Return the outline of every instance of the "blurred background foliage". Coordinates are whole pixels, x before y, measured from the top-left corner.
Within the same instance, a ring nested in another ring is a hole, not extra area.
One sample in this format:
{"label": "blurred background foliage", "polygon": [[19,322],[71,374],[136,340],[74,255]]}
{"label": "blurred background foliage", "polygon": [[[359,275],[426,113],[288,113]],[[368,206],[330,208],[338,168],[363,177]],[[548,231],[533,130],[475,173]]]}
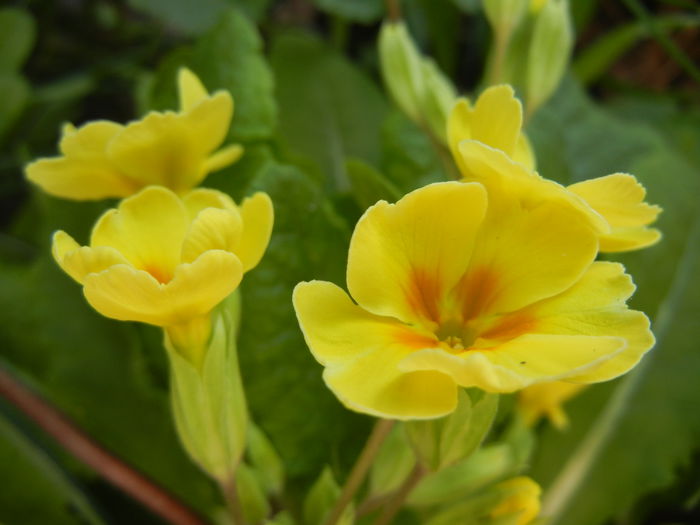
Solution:
{"label": "blurred background foliage", "polygon": [[[58,270],[49,255],[49,234],[60,227],[84,242],[95,219],[111,202],[69,203],[46,196],[23,180],[23,165],[36,157],[54,155],[61,124],[104,118],[125,122],[147,110],[175,107],[174,74],[181,64],[192,68],[210,89],[230,89],[237,107],[229,138],[246,146],[244,160],[205,181],[239,198],[257,189],[269,192],[276,206],[276,224],[270,248],[261,265],[243,281],[243,325],[239,347],[243,375],[253,415],[277,447],[287,467],[289,500],[306,491],[330,457],[333,471],[344,474],[360,447],[371,421],[343,409],[322,384],[320,371],[303,343],[290,302],[292,288],[300,279],[327,279],[343,285],[348,241],[355,221],[367,206],[447,176],[429,138],[396,109],[381,87],[375,38],[385,13],[382,0],[29,0],[3,2],[0,18],[0,363],[57,405],[94,438],[205,514],[221,504],[211,483],[186,459],[173,430],[166,396],[167,372],[158,331],[141,325],[108,321],[92,311],[73,282]],[[589,389],[569,404],[570,428],[562,433],[543,423],[536,429],[540,438],[529,462],[533,476],[547,489],[560,483],[563,471],[576,488],[558,523],[567,525],[700,523],[700,213],[700,191],[700,7],[695,1],[577,0],[571,3],[577,38],[572,70],[555,95],[527,124],[542,175],[566,183],[624,170],[635,174],[648,188],[649,201],[665,208],[658,225],[665,237],[658,246],[622,257],[639,287],[632,304],[652,316],[658,345],[640,367],[626,378]],[[160,523],[157,519],[63,452],[9,405],[0,401],[0,522],[9,525],[56,524]],[[406,0],[401,7],[414,37],[464,93],[478,91],[489,43],[489,30],[478,0]]]}

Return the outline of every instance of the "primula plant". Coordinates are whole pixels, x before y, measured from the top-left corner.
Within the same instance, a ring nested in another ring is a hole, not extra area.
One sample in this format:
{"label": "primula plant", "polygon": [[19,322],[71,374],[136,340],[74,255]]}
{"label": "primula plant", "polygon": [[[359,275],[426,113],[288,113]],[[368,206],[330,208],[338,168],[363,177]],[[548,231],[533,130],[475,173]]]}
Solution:
{"label": "primula plant", "polygon": [[[697,386],[698,216],[700,116],[694,48],[684,49],[699,24],[697,7],[678,4],[651,10],[635,0],[609,3],[556,1],[198,1],[67,4],[39,2],[0,9],[0,170],[7,172],[0,272],[3,325],[0,364],[0,522],[7,525],[145,523],[259,525],[589,525],[699,522]],[[667,52],[672,73],[663,86],[649,60]]]}

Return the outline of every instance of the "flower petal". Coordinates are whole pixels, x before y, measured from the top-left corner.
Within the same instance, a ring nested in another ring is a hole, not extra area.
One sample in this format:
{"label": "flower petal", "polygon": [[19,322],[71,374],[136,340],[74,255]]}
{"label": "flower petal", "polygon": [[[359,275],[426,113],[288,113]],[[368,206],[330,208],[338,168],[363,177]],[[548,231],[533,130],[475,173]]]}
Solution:
{"label": "flower petal", "polygon": [[244,149],[242,145],[238,144],[232,144],[220,149],[208,157],[205,162],[203,170],[207,173],[215,172],[228,166],[236,162],[244,153]]}
{"label": "flower petal", "polygon": [[58,231],[53,235],[52,252],[54,258],[62,269],[75,280],[82,284],[87,274],[100,272],[116,264],[128,264],[125,258],[116,250],[110,247],[80,247],[71,236],[62,231]]}
{"label": "flower petal", "polygon": [[471,137],[467,137],[502,151],[511,158],[519,138],[522,125],[522,105],[515,95],[512,87],[508,85],[498,85],[487,88],[478,98],[473,109],[471,119]]}
{"label": "flower petal", "polygon": [[581,182],[568,187],[568,189],[582,198],[595,210],[605,218],[612,228],[610,233],[601,237],[601,251],[610,252],[616,252],[633,250],[645,247],[655,243],[660,239],[661,235],[657,230],[644,227],[655,221],[661,211],[660,207],[644,202],[646,192],[644,188],[631,174],[617,173],[611,175]]}
{"label": "flower petal", "polygon": [[562,292],[572,285],[593,261],[598,251],[598,226],[606,226],[605,222],[564,188],[528,173],[522,165],[513,162],[502,153],[475,142],[466,141],[460,146],[465,158],[480,181],[485,181],[489,196],[489,207],[466,274],[455,292],[462,309],[464,321],[481,316],[515,311],[527,305]]}
{"label": "flower petal", "polygon": [[178,70],[178,76],[177,81],[180,107],[181,111],[188,111],[200,102],[208,97],[208,93],[199,78],[188,68],[183,67]]}
{"label": "flower petal", "polygon": [[200,211],[187,232],[182,247],[182,261],[188,263],[193,261],[203,253],[209,250],[217,249],[234,253],[241,240],[243,225],[240,214],[230,210],[210,207]]}
{"label": "flower petal", "polygon": [[59,146],[62,153],[67,157],[80,158],[89,157],[93,159],[97,156],[107,163],[106,154],[107,146],[112,139],[120,132],[124,129],[124,126],[110,121],[102,120],[88,123],[78,128],[71,125],[64,126],[63,133]]}
{"label": "flower petal", "polygon": [[326,366],[324,378],[328,386],[348,408],[379,417],[406,419],[440,417],[454,410],[458,398],[455,383],[443,374],[431,371],[406,373],[398,369],[398,362],[422,344],[435,344],[435,340],[423,335],[413,333],[411,329],[391,319],[376,316],[353,304],[347,294],[338,287],[328,282],[314,281],[297,285],[294,291],[293,302],[306,341],[317,360]]}
{"label": "flower petal", "polygon": [[262,257],[269,243],[274,220],[274,213],[271,198],[265,193],[259,192],[245,199],[240,208],[243,224],[243,232],[241,240],[235,252],[239,256],[245,273],[256,266]]}
{"label": "flower petal", "polygon": [[115,249],[137,268],[150,272],[159,282],[167,282],[173,275],[175,268],[180,262],[181,249],[187,226],[187,215],[184,205],[178,197],[166,188],[155,186],[144,189],[139,193],[122,201],[117,209],[110,210],[101,216],[93,230],[91,241],[91,247],[109,246]]}
{"label": "flower petal", "polygon": [[123,172],[143,185],[153,184],[166,186],[177,192],[183,192],[195,185],[203,175],[201,172],[204,160],[211,150],[203,151],[198,141],[193,138],[193,130],[189,128],[190,122],[181,115],[170,112],[161,113],[151,112],[142,120],[128,124],[108,145],[107,156]]}
{"label": "flower petal", "polygon": [[186,207],[191,220],[192,220],[203,210],[210,207],[234,211],[238,211],[238,208],[230,196],[220,191],[206,188],[197,188],[183,195],[182,200]]}
{"label": "flower petal", "polygon": [[160,326],[178,325],[206,314],[237,287],[242,275],[240,262],[233,254],[217,250],[205,253],[192,263],[180,265],[170,283],[163,285],[148,273],[126,265],[116,265],[100,273],[92,273],[85,278],[84,293],[89,303],[103,315],[118,320],[137,321]]}
{"label": "flower petal", "polygon": [[539,382],[560,380],[580,375],[622,352],[626,346],[625,340],[619,337],[605,337],[526,334],[497,346],[482,350],[471,349],[459,354],[454,354],[441,349],[429,349],[421,350],[407,356],[400,364],[401,369],[407,371],[434,370],[449,374],[457,384],[466,387],[477,387],[490,392],[512,392]]}
{"label": "flower petal", "polygon": [[525,313],[537,320],[533,329],[538,333],[565,335],[614,336],[623,338],[627,343],[626,349],[618,355],[585,373],[567,379],[572,381],[588,383],[609,380],[630,370],[654,344],[654,337],[649,328],[650,322],[644,313],[628,309],[625,304],[626,299],[630,297],[635,288],[629,276],[624,273],[624,268],[621,264],[606,262],[595,262],[576,284],[565,292],[528,308]]}
{"label": "flower petal", "polygon": [[470,103],[466,98],[460,97],[456,102],[448,116],[447,123],[447,136],[449,146],[455,160],[458,160],[459,154],[459,143],[465,140],[472,139],[471,130],[471,121],[472,111]]}
{"label": "flower petal", "polygon": [[474,243],[486,210],[487,202],[486,194],[482,185],[447,182],[428,185],[405,196],[393,205],[382,201],[368,209],[357,224],[350,245],[347,275],[347,282],[351,294],[362,307],[375,314],[395,317],[406,322],[420,322],[436,326],[440,321],[441,305],[468,265]]}
{"label": "flower petal", "polygon": [[535,170],[536,166],[536,162],[535,155],[529,140],[525,134],[521,133],[516,144],[512,157],[514,161],[520,163],[530,170]]}
{"label": "flower petal", "polygon": [[195,106],[190,110],[182,115],[183,123],[186,127],[196,151],[208,155],[221,145],[227,135],[233,114],[234,103],[230,93],[223,91],[218,91]]}

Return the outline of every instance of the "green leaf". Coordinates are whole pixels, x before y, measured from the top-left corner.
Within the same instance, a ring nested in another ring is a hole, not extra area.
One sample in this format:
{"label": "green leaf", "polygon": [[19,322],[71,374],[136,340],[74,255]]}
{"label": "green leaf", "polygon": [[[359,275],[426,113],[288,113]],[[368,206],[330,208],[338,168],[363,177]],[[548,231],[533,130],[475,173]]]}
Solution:
{"label": "green leaf", "polygon": [[258,170],[246,192],[266,191],[275,205],[275,224],[270,245],[260,264],[245,276],[242,285],[242,312],[239,352],[243,380],[253,419],[266,433],[284,461],[290,481],[290,487],[317,473],[330,457],[337,457],[343,466],[353,459],[367,430],[367,421],[343,408],[323,383],[321,366],[316,363],[304,341],[291,303],[292,289],[302,280],[324,279],[343,285],[350,231],[334,212],[317,184],[297,168],[270,161],[252,162],[249,168]]}
{"label": "green leaf", "polygon": [[30,89],[25,80],[20,76],[14,73],[0,72],[0,93],[2,93],[0,100],[0,142],[22,113],[29,99]]}
{"label": "green leaf", "polygon": [[346,19],[363,23],[370,23],[375,22],[381,18],[384,12],[384,4],[383,0],[313,0],[313,3],[320,9],[329,13]]}
{"label": "green leaf", "polygon": [[255,472],[267,494],[275,496],[281,495],[284,483],[284,465],[270,441],[264,433],[255,425],[251,423],[248,430],[247,460]]}
{"label": "green leaf", "polygon": [[131,7],[149,14],[157,20],[168,27],[187,34],[199,34],[207,30],[215,24],[219,16],[227,7],[227,0],[128,0]]}
{"label": "green leaf", "polygon": [[374,497],[389,493],[397,489],[410,473],[415,464],[415,454],[407,439],[406,433],[402,425],[394,425],[381,447],[372,465],[369,476],[369,493]]}
{"label": "green leaf", "polygon": [[26,10],[15,8],[4,8],[0,10],[0,72],[12,72],[17,70],[22,67],[34,44],[36,29],[34,21],[31,15]]}
{"label": "green leaf", "polygon": [[4,480],[3,489],[0,493],[0,519],[6,524],[41,525],[49,523],[53,525],[78,525],[82,524],[99,525],[104,523],[91,506],[86,497],[48,453],[11,422],[0,406],[0,478]]}
{"label": "green leaf", "polygon": [[148,106],[161,110],[177,108],[176,74],[179,67],[187,66],[197,74],[210,92],[220,89],[229,90],[234,97],[235,110],[228,140],[248,142],[269,139],[273,133],[276,122],[276,108],[274,99],[272,74],[263,55],[261,38],[256,28],[247,17],[236,10],[230,9],[221,14],[216,25],[199,39],[193,48],[179,48],[163,61],[146,97]]}
{"label": "green leaf", "polygon": [[242,508],[247,523],[259,523],[267,516],[270,511],[270,506],[266,497],[263,485],[253,469],[245,463],[238,464],[236,475],[236,484],[238,495]]}
{"label": "green leaf", "polygon": [[374,204],[380,200],[385,200],[388,202],[396,202],[401,196],[400,191],[378,171],[369,165],[359,160],[351,159],[346,162],[346,171],[350,181],[352,194],[359,207],[363,210]]}
{"label": "green leaf", "polygon": [[[700,285],[697,278],[700,267],[700,220],[696,200],[700,187],[697,170],[665,143],[664,137],[650,127],[617,119],[595,106],[570,82],[547,110],[548,136],[559,134],[561,140],[550,147],[559,148],[574,180],[602,175],[615,171],[631,171],[648,188],[648,200],[665,208],[657,225],[665,235],[662,242],[655,247],[613,258],[624,262],[639,288],[631,303],[652,316],[657,345],[639,366],[620,382],[595,388],[572,404],[569,411],[573,426],[565,436],[549,430],[544,433],[534,465],[534,474],[546,487],[545,513],[554,515],[556,523],[596,525],[624,512],[639,498],[649,492],[671,485],[679,469],[688,459],[700,441],[700,420],[689,416],[691,408],[700,404],[700,397],[695,380],[700,372],[700,359],[695,342],[700,334],[696,318],[700,303]],[[543,160],[544,151],[538,148],[538,158]]]}
{"label": "green leaf", "polygon": [[377,167],[381,159],[380,128],[387,109],[386,102],[374,84],[359,70],[337,53],[312,36],[298,33],[287,33],[277,38],[273,45],[271,60],[277,84],[277,95],[280,109],[278,137],[286,157],[309,169],[320,180],[327,180],[331,187],[344,191],[350,189],[344,162],[347,157],[355,157]]}
{"label": "green leaf", "polygon": [[[326,466],[310,490],[304,502],[303,516],[305,525],[323,525],[326,516],[333,506],[340,494],[341,490],[334,478],[330,468]],[[348,507],[343,513],[338,521],[338,525],[352,525],[354,522],[354,512],[352,507]]]}

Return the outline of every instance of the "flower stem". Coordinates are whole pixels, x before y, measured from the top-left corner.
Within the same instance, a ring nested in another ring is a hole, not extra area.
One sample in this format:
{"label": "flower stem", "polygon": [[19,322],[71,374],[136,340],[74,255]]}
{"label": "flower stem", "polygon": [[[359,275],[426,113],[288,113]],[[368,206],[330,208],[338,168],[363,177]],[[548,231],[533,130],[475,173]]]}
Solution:
{"label": "flower stem", "polygon": [[361,485],[365,478],[371,466],[374,459],[386,437],[387,437],[394,423],[393,421],[380,419],[376,422],[372,431],[364,447],[354,465],[342,490],[339,498],[330,512],[323,525],[335,525]]}
{"label": "flower stem", "polygon": [[92,468],[108,481],[147,507],[154,513],[173,525],[205,525],[205,521],[164,489],[101,447],[71,422],[60,412],[15,379],[6,371],[0,368],[0,395],[19,409],[43,430],[77,458]]}
{"label": "flower stem", "polygon": [[380,516],[374,521],[373,525],[389,525],[392,521],[402,506],[409,495],[426,473],[426,469],[419,462],[415,466],[388,502]]}
{"label": "flower stem", "polygon": [[225,499],[230,516],[234,525],[245,525],[246,521],[238,494],[234,473],[226,482],[221,483],[221,489]]}

